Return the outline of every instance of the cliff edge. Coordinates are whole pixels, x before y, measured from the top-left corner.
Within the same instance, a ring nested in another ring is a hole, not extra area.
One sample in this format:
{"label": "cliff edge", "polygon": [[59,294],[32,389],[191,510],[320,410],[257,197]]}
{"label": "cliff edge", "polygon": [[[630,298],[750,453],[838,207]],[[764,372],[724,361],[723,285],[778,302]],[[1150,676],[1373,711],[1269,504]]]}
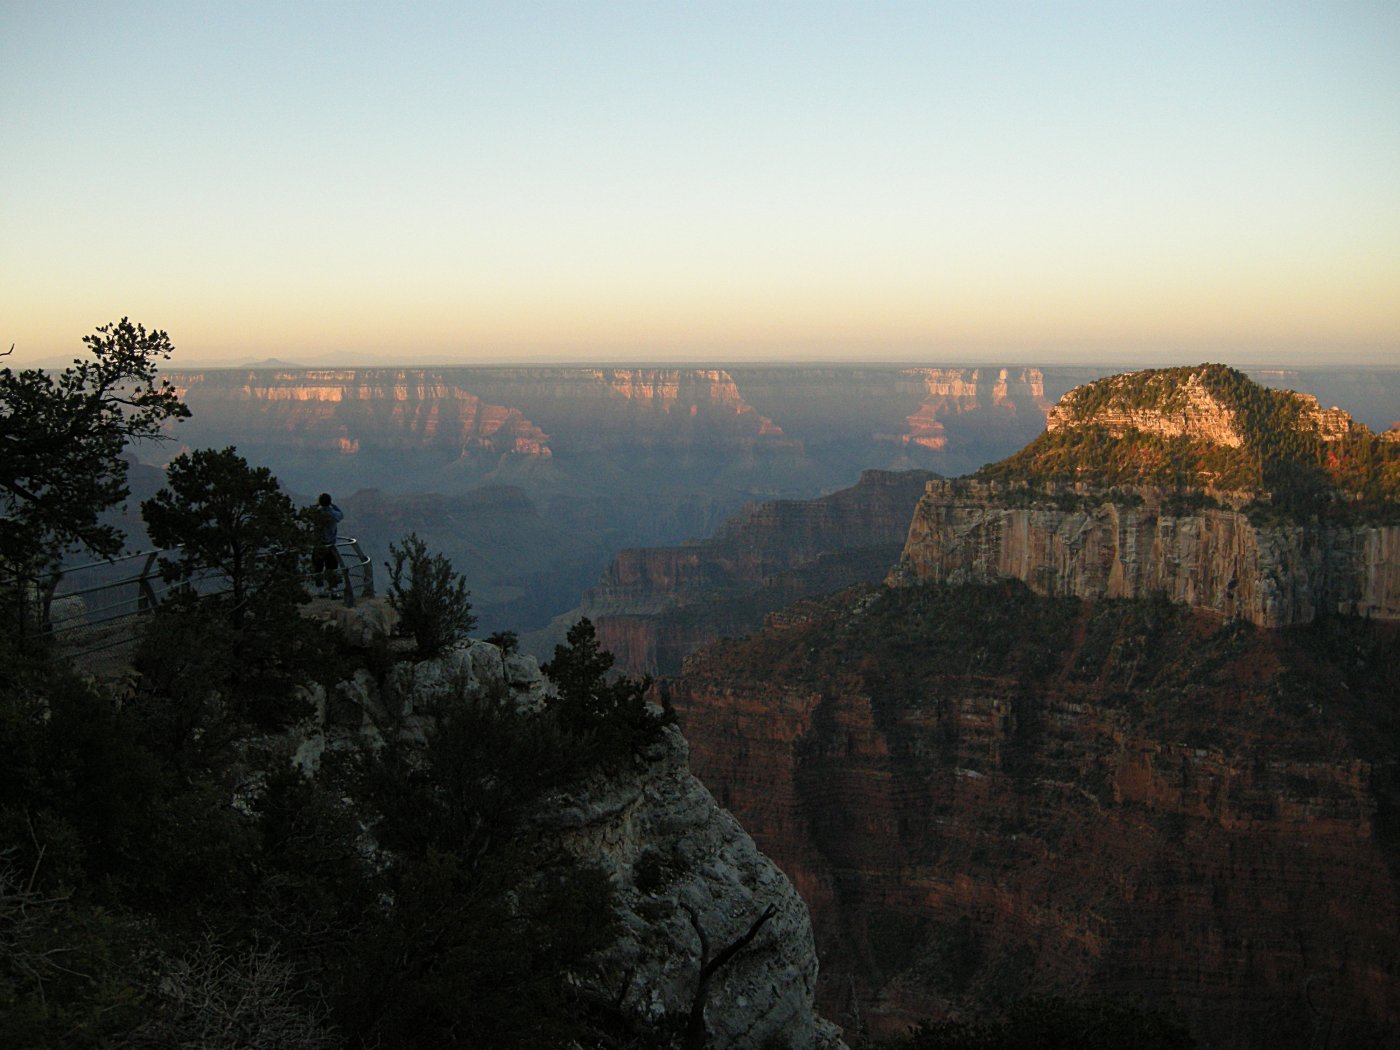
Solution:
{"label": "cliff edge", "polygon": [[1050,411],[1047,431],[1020,452],[965,479],[930,482],[915,512],[901,559],[888,579],[894,585],[927,582],[976,583],[1019,578],[1040,595],[1133,598],[1162,594],[1192,608],[1271,627],[1310,622],[1323,610],[1389,619],[1400,619],[1400,445],[1375,435],[1338,408],[1323,410],[1313,397],[1263,387],[1221,365],[1116,375],[1072,390]]}
{"label": "cliff edge", "polygon": [[[807,907],[794,886],[689,771],[687,743],[675,726],[667,726],[630,763],[601,767],[581,782],[548,793],[534,803],[512,845],[533,857],[548,858],[560,850],[605,877],[612,890],[616,934],[572,979],[574,991],[601,1030],[659,1047],[682,1045],[682,1021],[698,1022],[713,1046],[761,1046],[775,1043],[812,1050],[842,1050],[840,1032],[813,1009],[819,962]],[[425,662],[396,664],[381,685],[367,671],[314,696],[318,727],[301,742],[293,761],[308,776],[314,776],[327,752],[383,747],[389,737],[429,752],[442,725],[481,696],[509,697],[508,706],[524,721],[554,701],[555,688],[532,658],[475,640]]]}

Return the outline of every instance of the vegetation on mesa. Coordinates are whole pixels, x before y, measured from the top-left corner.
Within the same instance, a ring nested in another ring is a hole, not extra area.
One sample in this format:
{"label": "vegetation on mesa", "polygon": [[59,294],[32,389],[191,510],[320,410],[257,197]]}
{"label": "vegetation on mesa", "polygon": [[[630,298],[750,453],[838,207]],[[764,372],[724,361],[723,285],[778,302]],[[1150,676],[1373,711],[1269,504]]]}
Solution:
{"label": "vegetation on mesa", "polygon": [[1083,483],[1096,488],[1151,486],[1205,503],[1212,494],[1237,493],[1248,497],[1251,516],[1261,520],[1335,519],[1400,521],[1400,443],[1376,436],[1343,414],[1322,413],[1312,397],[1262,386],[1236,370],[1216,363],[1202,366],[1149,370],[1109,377],[1071,390],[1056,407],[1051,428],[1011,457],[977,471],[976,479],[1025,484],[1032,492]]}

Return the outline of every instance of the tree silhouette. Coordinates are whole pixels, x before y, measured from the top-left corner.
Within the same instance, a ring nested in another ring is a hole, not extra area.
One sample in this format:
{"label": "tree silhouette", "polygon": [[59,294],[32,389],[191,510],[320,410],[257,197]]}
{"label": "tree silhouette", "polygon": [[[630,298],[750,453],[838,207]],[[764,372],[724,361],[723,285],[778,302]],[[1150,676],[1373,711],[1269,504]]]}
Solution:
{"label": "tree silhouette", "polygon": [[119,553],[124,538],[117,526],[99,521],[101,513],[127,497],[127,464],[120,455],[131,440],[160,438],[164,421],[190,415],[169,382],[157,379],[157,368],[174,350],[165,331],[146,329],[125,319],[102,327],[83,339],[91,356],[56,374],[40,369],[0,370],[0,568],[6,576],[27,576],[57,561],[66,549],[86,549],[99,556]]}
{"label": "tree silhouette", "polygon": [[163,547],[180,548],[177,557],[167,562],[167,574],[173,578],[189,580],[202,569],[213,569],[224,575],[229,583],[233,624],[241,627],[252,589],[271,587],[284,597],[297,590],[295,564],[286,565],[286,555],[294,556],[302,536],[294,506],[267,467],[251,467],[231,446],[222,450],[203,449],[177,456],[167,468],[168,486],[140,505],[152,541]]}

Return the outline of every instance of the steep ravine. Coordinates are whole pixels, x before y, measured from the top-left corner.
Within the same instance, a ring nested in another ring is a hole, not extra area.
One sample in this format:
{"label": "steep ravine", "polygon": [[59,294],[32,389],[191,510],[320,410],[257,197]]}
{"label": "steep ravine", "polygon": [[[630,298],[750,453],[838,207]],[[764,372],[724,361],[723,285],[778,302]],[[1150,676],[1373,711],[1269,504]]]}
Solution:
{"label": "steep ravine", "polygon": [[[798,599],[853,584],[881,580],[902,547],[910,515],[931,475],[925,471],[865,471],[856,485],[813,500],[782,500],[746,506],[709,539],[669,548],[631,548],[617,554],[596,586],[585,592],[581,606],[557,621],[565,627],[582,615],[593,620],[604,647],[615,653],[618,668],[632,674],[675,674],[687,654],[715,638],[744,635],[761,626],[764,616]],[[535,652],[548,653],[562,636],[558,630],[525,641]]]}

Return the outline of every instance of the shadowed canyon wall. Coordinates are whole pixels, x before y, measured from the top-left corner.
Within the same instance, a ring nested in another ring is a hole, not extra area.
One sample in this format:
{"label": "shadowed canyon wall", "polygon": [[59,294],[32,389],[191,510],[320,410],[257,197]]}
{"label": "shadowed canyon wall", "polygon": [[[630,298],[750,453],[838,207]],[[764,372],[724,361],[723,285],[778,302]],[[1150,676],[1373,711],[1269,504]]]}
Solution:
{"label": "shadowed canyon wall", "polygon": [[901,550],[911,513],[931,475],[925,471],[869,471],[852,487],[810,501],[786,500],[749,505],[724,524],[711,539],[665,548],[635,548],[622,551],[611,561],[600,582],[585,592],[581,606],[560,618],[554,629],[526,642],[526,648],[546,656],[570,623],[585,615],[594,622],[601,644],[615,655],[618,669],[631,674],[671,674],[679,671],[684,657],[704,643],[721,637],[743,635],[761,627],[764,616],[800,598],[863,582],[879,582]]}
{"label": "shadowed canyon wall", "polygon": [[858,1013],[875,1030],[891,1032],[922,1016],[991,1013],[1026,993],[1106,994],[1179,1009],[1206,1046],[1249,1047],[1380,1044],[1400,1030],[1400,782],[1397,778],[1400,654],[1395,625],[1327,617],[1307,626],[1268,632],[1166,603],[1038,597],[1016,581],[991,586],[868,588],[795,605],[747,641],[717,643],[695,654],[667,689],[691,744],[693,769],[798,886],[812,909],[822,964],[820,997],[826,1014],[846,1024]]}

